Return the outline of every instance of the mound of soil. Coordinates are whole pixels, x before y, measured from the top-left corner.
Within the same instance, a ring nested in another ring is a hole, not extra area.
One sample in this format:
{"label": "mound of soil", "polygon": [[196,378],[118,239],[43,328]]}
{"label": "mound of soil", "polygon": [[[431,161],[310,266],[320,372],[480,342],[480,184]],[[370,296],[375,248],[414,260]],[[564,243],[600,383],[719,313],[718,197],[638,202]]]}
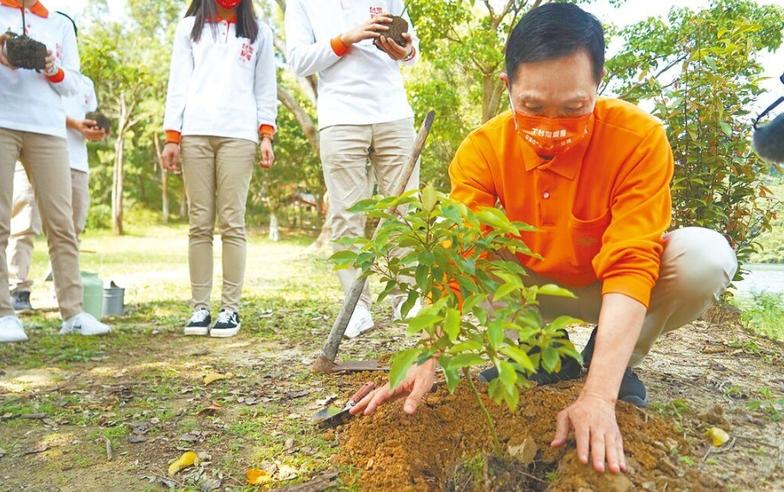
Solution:
{"label": "mound of soil", "polygon": [[[409,29],[408,22],[403,17],[397,16],[392,16],[392,22],[389,26],[389,30],[382,33],[383,36],[392,39],[401,47],[406,45],[406,41],[403,37],[403,33],[407,33]],[[378,39],[374,39],[374,44],[378,49],[383,51]]]}
{"label": "mound of soil", "polygon": [[85,115],[85,119],[92,120],[96,122],[98,127],[106,131],[110,131],[111,125],[109,118],[100,112],[89,112]]}
{"label": "mound of soil", "polygon": [[45,70],[45,60],[47,53],[47,46],[25,35],[20,36],[10,32],[10,36],[5,45],[8,61],[16,68],[41,70]]}
{"label": "mound of soil", "polygon": [[671,424],[656,415],[624,403],[618,403],[617,413],[619,424],[624,435],[628,472],[624,475],[598,474],[577,460],[573,441],[565,449],[554,449],[549,446],[554,434],[556,414],[574,400],[580,390],[581,383],[570,382],[553,387],[537,387],[524,392],[517,412],[513,415],[504,407],[495,406],[487,397],[485,403],[493,415],[501,441],[517,458],[486,457],[493,447],[480,409],[469,389],[463,385],[451,396],[443,387],[428,397],[415,416],[404,415],[401,400],[382,407],[372,416],[353,419],[337,431],[341,449],[335,459],[339,465],[350,465],[361,472],[344,479],[363,490],[458,490],[544,490],[567,491],[688,490],[723,490],[722,484],[682,464],[679,458],[689,454],[688,445]]}

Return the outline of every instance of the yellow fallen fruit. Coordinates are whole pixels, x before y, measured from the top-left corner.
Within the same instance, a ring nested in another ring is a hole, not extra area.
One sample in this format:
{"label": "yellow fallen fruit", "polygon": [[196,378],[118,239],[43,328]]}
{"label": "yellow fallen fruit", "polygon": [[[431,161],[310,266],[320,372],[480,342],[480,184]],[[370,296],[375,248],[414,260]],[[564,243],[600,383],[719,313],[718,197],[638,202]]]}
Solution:
{"label": "yellow fallen fruit", "polygon": [[265,471],[260,469],[252,468],[247,470],[246,475],[246,480],[249,485],[261,485],[273,482],[272,481],[272,477]]}
{"label": "yellow fallen fruit", "polygon": [[728,433],[720,428],[716,427],[711,427],[704,433],[710,440],[713,446],[717,447],[721,447],[729,441],[730,437]]}
{"label": "yellow fallen fruit", "polygon": [[205,386],[210,384],[216,381],[223,380],[231,379],[235,376],[231,372],[225,374],[215,373],[210,373],[204,376],[204,382]]}
{"label": "yellow fallen fruit", "polygon": [[197,465],[199,462],[199,458],[197,454],[192,451],[188,451],[181,455],[178,459],[174,461],[169,465],[168,472],[169,476],[173,476],[180,471],[191,466]]}

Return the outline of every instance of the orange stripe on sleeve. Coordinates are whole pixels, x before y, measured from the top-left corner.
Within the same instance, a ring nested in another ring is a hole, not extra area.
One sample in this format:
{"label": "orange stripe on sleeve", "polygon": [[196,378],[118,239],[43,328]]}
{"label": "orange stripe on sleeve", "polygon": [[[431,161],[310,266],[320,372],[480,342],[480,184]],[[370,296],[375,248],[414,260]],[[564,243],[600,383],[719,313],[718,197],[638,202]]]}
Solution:
{"label": "orange stripe on sleeve", "polygon": [[63,69],[59,68],[57,73],[51,76],[47,76],[47,80],[48,80],[53,83],[59,83],[63,81],[65,77],[65,73]]}
{"label": "orange stripe on sleeve", "polygon": [[343,42],[339,35],[330,41],[331,46],[333,51],[336,55],[341,57],[345,55],[350,51],[350,47]]}
{"label": "orange stripe on sleeve", "polygon": [[178,131],[170,130],[166,130],[165,133],[165,142],[168,143],[172,143],[179,144],[181,140],[181,133]]}

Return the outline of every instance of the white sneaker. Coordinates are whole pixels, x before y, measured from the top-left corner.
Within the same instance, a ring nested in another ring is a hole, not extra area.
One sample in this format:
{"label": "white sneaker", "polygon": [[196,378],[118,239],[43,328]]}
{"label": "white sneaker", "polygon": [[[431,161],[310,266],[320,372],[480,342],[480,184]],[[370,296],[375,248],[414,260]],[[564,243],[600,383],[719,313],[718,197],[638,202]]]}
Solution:
{"label": "white sneaker", "polygon": [[184,335],[204,336],[209,334],[211,321],[211,315],[209,310],[203,307],[202,307],[195,310],[184,328]]}
{"label": "white sneaker", "polygon": [[[423,309],[423,305],[420,299],[417,299],[405,318],[407,320],[414,318]],[[395,321],[400,321],[404,319],[402,313],[402,309],[405,299],[403,299],[398,303],[394,307],[394,312],[393,316]]]}
{"label": "white sneaker", "polygon": [[364,305],[358,304],[355,309],[350,319],[345,332],[344,335],[349,338],[355,338],[374,327],[374,323],[370,312]]}
{"label": "white sneaker", "polygon": [[9,316],[0,317],[0,343],[6,343],[23,342],[29,340],[25,332],[21,321],[15,316],[11,315]]}
{"label": "white sneaker", "polygon": [[112,329],[107,325],[102,323],[89,313],[83,312],[63,322],[62,327],[60,331],[60,335],[71,334],[78,334],[86,336],[90,336],[103,335],[109,333]]}

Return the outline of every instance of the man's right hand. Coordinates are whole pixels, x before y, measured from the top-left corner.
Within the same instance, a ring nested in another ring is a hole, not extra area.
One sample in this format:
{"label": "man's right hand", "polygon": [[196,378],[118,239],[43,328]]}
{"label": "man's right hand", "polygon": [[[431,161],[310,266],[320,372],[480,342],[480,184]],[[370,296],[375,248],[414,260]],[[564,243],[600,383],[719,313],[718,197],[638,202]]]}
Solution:
{"label": "man's right hand", "polygon": [[418,406],[426,395],[431,391],[434,383],[437,360],[432,358],[421,365],[415,365],[410,368],[404,380],[396,389],[392,390],[388,383],[372,392],[355,405],[350,411],[353,416],[361,413],[368,415],[372,414],[381,404],[407,396],[404,406],[405,413],[414,414]]}
{"label": "man's right hand", "polygon": [[174,173],[179,172],[179,162],[180,146],[176,143],[169,142],[165,144],[163,151],[161,155],[164,168],[168,171]]}
{"label": "man's right hand", "polygon": [[16,68],[9,61],[6,54],[6,41],[11,37],[6,33],[2,33],[0,36],[0,64],[8,67],[15,70]]}
{"label": "man's right hand", "polygon": [[387,15],[380,15],[372,18],[360,25],[340,35],[341,40],[347,47],[367,39],[374,39],[380,37],[382,32],[389,30],[389,25],[392,21],[391,17]]}

